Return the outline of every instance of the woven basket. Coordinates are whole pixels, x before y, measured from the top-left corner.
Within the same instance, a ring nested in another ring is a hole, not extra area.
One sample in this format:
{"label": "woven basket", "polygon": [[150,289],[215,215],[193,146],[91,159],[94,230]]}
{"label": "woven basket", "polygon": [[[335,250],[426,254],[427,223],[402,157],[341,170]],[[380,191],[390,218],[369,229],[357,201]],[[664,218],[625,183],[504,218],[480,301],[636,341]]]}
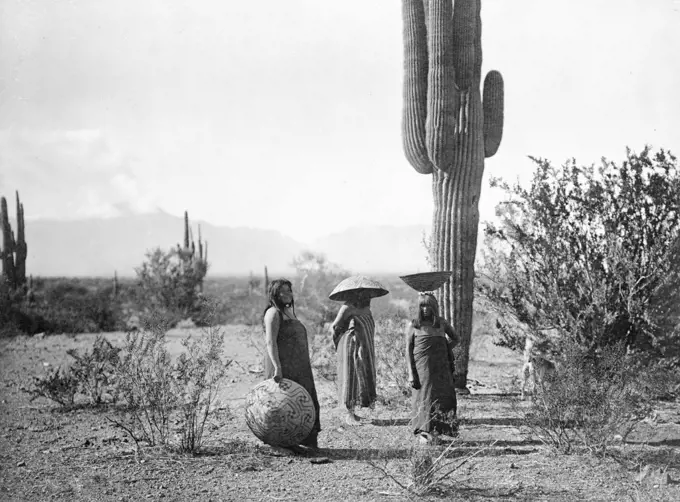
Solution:
{"label": "woven basket", "polygon": [[403,276],[399,276],[407,285],[419,292],[424,292],[433,291],[443,286],[451,276],[453,272],[426,272],[424,273],[420,273]]}
{"label": "woven basket", "polygon": [[386,295],[390,292],[379,282],[366,276],[358,275],[349,277],[340,282],[331,293],[329,296],[330,299],[336,301],[347,301],[353,298],[357,291],[358,290],[365,290],[372,298]]}

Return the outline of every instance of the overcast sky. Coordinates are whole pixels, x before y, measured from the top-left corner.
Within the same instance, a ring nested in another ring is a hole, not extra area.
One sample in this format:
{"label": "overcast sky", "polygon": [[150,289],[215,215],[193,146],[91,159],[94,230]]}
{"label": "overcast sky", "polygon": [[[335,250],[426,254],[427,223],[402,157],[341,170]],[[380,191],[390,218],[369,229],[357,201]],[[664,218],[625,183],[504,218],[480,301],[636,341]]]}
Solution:
{"label": "overcast sky", "polygon": [[[400,134],[403,56],[401,2],[397,0],[258,0],[0,0],[0,193],[9,198],[19,189],[28,219],[97,217],[160,209],[219,225],[273,228],[303,241],[361,224],[430,224],[432,209],[430,177],[417,174],[404,159]],[[482,7],[484,70],[499,69],[505,78],[505,131],[498,154],[486,162],[486,174],[512,179],[532,171],[527,155],[542,156],[561,164],[568,156],[589,164],[604,156],[622,159],[627,145],[639,151],[646,143],[680,153],[680,0],[483,0]],[[485,181],[481,203],[482,218],[491,217],[495,200]]]}

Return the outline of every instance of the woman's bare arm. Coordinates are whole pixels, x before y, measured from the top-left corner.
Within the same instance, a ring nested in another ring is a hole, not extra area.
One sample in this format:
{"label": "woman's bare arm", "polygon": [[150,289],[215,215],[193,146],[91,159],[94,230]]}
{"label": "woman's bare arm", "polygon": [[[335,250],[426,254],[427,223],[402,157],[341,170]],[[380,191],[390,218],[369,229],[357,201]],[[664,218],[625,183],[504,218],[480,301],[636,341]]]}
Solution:
{"label": "woman's bare arm", "polygon": [[450,323],[444,319],[441,319],[444,325],[446,335],[450,341],[450,344],[452,347],[457,345],[460,341],[459,337]]}
{"label": "woman's bare arm", "polygon": [[412,322],[407,330],[405,337],[406,357],[406,361],[409,378],[409,384],[415,389],[420,389],[420,384],[414,358],[414,345],[415,329]]}
{"label": "woman's bare arm", "polygon": [[264,317],[265,335],[267,355],[269,356],[274,368],[274,380],[278,382],[282,377],[282,369],[279,357],[277,341],[280,324],[280,319],[278,311],[272,307],[267,310]]}
{"label": "woman's bare arm", "polygon": [[442,318],[442,321],[444,324],[447,343],[448,356],[450,365],[450,369],[452,373],[455,371],[455,360],[454,356],[453,349],[459,342],[460,340],[457,334],[450,323]]}
{"label": "woman's bare arm", "polygon": [[342,329],[344,322],[351,314],[351,307],[345,303],[340,309],[335,319],[331,325],[331,333],[335,334],[338,329]]}

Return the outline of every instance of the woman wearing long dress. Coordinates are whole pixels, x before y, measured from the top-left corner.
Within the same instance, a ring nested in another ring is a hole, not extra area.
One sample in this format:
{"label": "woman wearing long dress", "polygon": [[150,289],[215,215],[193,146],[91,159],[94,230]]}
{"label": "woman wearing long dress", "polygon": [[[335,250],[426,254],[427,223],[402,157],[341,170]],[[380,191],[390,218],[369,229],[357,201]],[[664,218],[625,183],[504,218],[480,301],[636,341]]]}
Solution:
{"label": "woman wearing long dress", "polygon": [[312,430],[307,438],[300,444],[314,449],[318,448],[317,437],[321,429],[320,424],[320,409],[310,360],[307,333],[305,326],[296,318],[294,307],[294,301],[291,282],[280,278],[272,282],[269,289],[269,301],[264,313],[264,322],[266,342],[266,353],[264,357],[264,379],[272,378],[277,382],[284,378],[294,381],[304,387],[311,396],[316,413],[316,419]]}
{"label": "woman wearing long dress", "polygon": [[454,368],[453,347],[459,340],[452,327],[447,321],[438,315],[439,309],[436,299],[432,294],[419,293],[418,317],[412,321],[406,335],[407,363],[410,384],[414,390],[412,400],[412,422],[414,434],[419,434],[428,439],[431,432],[450,435],[455,433],[455,419],[457,408],[457,402],[453,378]]}
{"label": "woman wearing long dress", "polygon": [[370,307],[371,296],[368,291],[358,290],[352,298],[344,303],[331,327],[336,348],[337,366],[338,400],[340,404],[346,411],[346,423],[350,425],[359,425],[361,421],[354,411],[356,407],[372,407],[376,399],[376,373],[374,340],[375,330],[375,324]]}

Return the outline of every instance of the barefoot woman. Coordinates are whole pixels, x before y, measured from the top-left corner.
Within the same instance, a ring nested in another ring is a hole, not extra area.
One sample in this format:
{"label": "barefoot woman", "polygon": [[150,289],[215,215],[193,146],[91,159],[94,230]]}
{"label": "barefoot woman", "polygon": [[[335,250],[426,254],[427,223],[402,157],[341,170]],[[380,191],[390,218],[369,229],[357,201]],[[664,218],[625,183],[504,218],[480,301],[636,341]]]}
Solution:
{"label": "barefoot woman", "polygon": [[345,302],[332,325],[333,339],[336,348],[337,362],[338,401],[346,413],[346,424],[351,425],[360,425],[360,419],[354,412],[355,406],[372,407],[376,399],[376,373],[374,340],[375,324],[370,307],[371,298],[388,294],[379,282],[361,276],[353,276],[341,282],[328,298]]}
{"label": "barefoot woman", "polygon": [[450,324],[439,315],[438,303],[433,294],[419,292],[418,313],[406,335],[407,363],[410,384],[414,388],[412,407],[414,433],[427,438],[431,432],[450,434],[455,432],[454,420],[457,409],[457,402],[453,379],[454,363],[452,348],[458,342],[458,338]]}
{"label": "barefoot woman", "polygon": [[264,313],[264,322],[266,342],[266,352],[264,364],[265,379],[273,378],[277,382],[284,378],[294,381],[304,387],[311,396],[316,412],[316,420],[310,435],[300,444],[313,448],[317,448],[317,437],[320,430],[320,410],[310,361],[307,334],[305,326],[296,318],[291,283],[284,279],[279,279],[272,282],[269,289],[269,301]]}

